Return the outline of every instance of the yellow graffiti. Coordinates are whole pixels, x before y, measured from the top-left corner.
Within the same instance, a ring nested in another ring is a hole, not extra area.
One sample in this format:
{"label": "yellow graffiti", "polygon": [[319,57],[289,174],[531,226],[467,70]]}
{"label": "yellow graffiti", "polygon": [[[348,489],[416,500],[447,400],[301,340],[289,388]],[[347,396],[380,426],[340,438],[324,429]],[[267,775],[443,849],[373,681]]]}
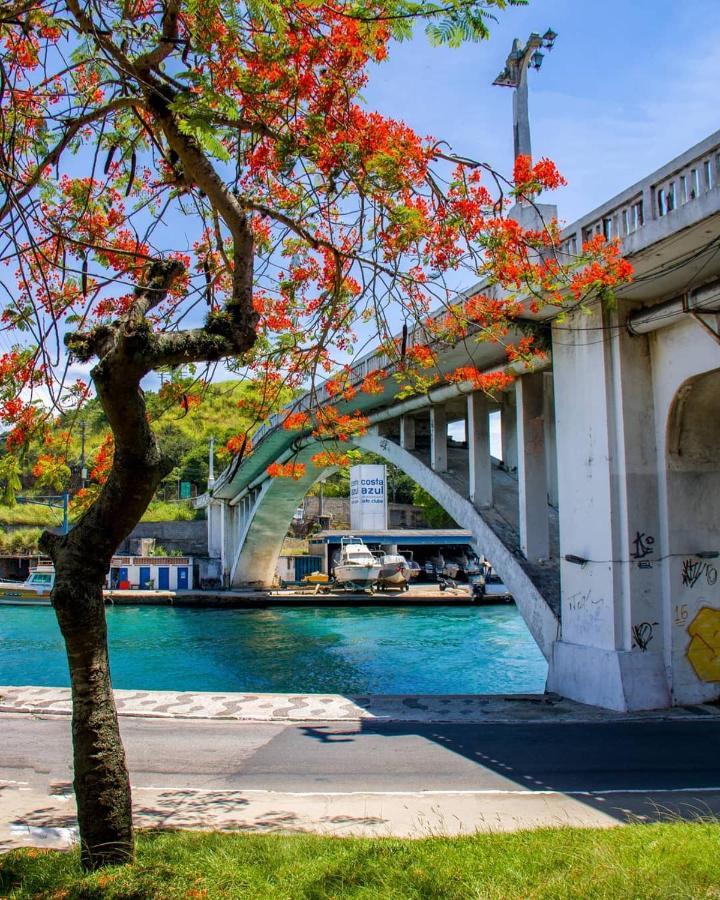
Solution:
{"label": "yellow graffiti", "polygon": [[708,682],[720,682],[720,610],[702,607],[687,629],[691,639],[687,652],[687,657],[699,679]]}

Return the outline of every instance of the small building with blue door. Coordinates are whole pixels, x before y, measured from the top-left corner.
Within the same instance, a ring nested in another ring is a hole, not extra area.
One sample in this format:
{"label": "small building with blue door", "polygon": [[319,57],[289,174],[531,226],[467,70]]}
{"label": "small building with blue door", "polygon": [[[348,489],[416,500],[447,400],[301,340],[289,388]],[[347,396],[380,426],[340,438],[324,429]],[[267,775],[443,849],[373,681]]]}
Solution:
{"label": "small building with blue door", "polygon": [[193,589],[193,557],[152,557],[114,556],[112,560],[107,582],[108,589],[129,589],[183,591]]}
{"label": "small building with blue door", "polygon": [[306,576],[318,571],[322,571],[323,565],[323,556],[295,555],[282,555],[279,557],[276,571],[281,583],[286,583],[301,582]]}

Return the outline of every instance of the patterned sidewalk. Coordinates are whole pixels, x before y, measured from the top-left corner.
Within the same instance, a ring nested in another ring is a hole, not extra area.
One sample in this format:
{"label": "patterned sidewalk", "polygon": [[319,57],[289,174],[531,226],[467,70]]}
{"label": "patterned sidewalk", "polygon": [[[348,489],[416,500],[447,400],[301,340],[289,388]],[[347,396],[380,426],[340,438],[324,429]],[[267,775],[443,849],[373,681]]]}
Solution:
{"label": "patterned sidewalk", "polygon": [[[218,693],[116,690],[114,694],[120,716],[157,718],[234,720],[252,722],[294,722],[371,720],[384,721],[442,723],[515,722],[586,722],[633,718],[692,718],[720,715],[718,706],[698,706],[627,714],[589,707],[552,695],[513,695],[497,696],[465,695],[365,696],[349,697],[331,694]],[[70,689],[64,688],[32,687],[0,687],[0,712],[63,715],[71,713]]]}

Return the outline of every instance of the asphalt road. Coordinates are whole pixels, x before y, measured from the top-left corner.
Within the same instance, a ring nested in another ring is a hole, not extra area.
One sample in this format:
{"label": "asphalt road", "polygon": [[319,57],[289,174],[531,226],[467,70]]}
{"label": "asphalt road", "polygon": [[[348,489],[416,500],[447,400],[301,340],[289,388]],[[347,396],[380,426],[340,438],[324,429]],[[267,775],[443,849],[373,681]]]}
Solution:
{"label": "asphalt road", "polygon": [[[124,719],[120,722],[134,784],[290,791],[540,790],[547,791],[669,790],[696,788],[720,788],[720,723],[716,720],[583,723],[443,725],[411,724],[330,724],[297,725],[236,722]],[[1,746],[0,779],[70,781],[70,722],[66,717],[44,718],[7,715],[0,717]]]}
{"label": "asphalt road", "polygon": [[[612,825],[637,817],[646,820],[676,816],[720,815],[720,722],[713,718],[693,720],[655,720],[619,722],[455,725],[355,723],[309,725],[122,718],[121,723],[140,824],[182,827],[227,827],[254,830],[317,830],[334,833],[417,834],[418,822],[432,822],[432,830],[463,831],[489,827],[503,829],[553,824]],[[70,718],[0,714],[0,848],[18,840],[42,844],[54,825],[73,826]]]}

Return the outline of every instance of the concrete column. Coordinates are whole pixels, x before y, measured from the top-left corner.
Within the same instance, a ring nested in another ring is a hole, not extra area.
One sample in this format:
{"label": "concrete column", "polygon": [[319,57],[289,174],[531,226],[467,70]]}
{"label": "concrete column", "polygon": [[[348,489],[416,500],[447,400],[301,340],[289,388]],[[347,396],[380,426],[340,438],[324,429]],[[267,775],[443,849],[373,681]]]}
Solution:
{"label": "concrete column", "polygon": [[543,414],[544,420],[546,456],[546,473],[548,489],[548,502],[554,507],[558,507],[558,482],[557,459],[557,449],[555,419],[553,375],[551,371],[543,373],[544,381],[544,410]]}
{"label": "concrete column", "polygon": [[519,82],[513,93],[514,142],[514,149],[515,159],[519,155],[531,156],[531,146],[528,103],[527,65],[521,63],[521,68]]}
{"label": "concrete column", "polygon": [[400,416],[400,445],[402,448],[410,451],[415,449],[415,420],[412,416],[406,415]]}
{"label": "concrete column", "polygon": [[480,390],[468,395],[467,402],[467,431],[469,470],[469,499],[476,507],[480,508],[492,506],[493,499],[492,490],[492,468],[490,452],[489,416],[487,396]]}
{"label": "concrete column", "polygon": [[440,405],[430,407],[430,435],[431,467],[434,472],[447,472],[447,418],[445,406]]}
{"label": "concrete column", "polygon": [[221,501],[220,512],[220,529],[221,557],[221,578],[223,587],[227,587],[229,580],[229,558],[227,540],[227,521],[228,505],[226,501]]}
{"label": "concrete column", "polygon": [[[664,707],[670,702],[663,646],[663,621],[658,507],[657,442],[653,398],[653,371],[648,340],[630,336],[621,326],[617,314],[597,307],[591,314],[577,313],[553,335],[553,362],[558,468],[561,588],[561,636],[554,646],[547,687],[577,701],[623,710]],[[682,357],[673,344],[672,359],[657,369],[669,373]],[[671,603],[677,603],[677,585]],[[603,328],[604,340],[596,339]]]}
{"label": "concrete column", "polygon": [[528,560],[547,559],[549,554],[548,510],[543,408],[543,373],[536,373],[519,377],[516,383],[518,459],[519,515],[520,542],[522,551]]}
{"label": "concrete column", "polygon": [[216,500],[211,500],[208,506],[207,511],[208,545],[208,554],[210,558],[222,558],[222,545],[223,539],[221,522],[223,502]]}
{"label": "concrete column", "polygon": [[501,448],[503,464],[507,470],[515,470],[518,464],[517,447],[517,428],[516,399],[514,390],[503,395],[503,403],[501,411]]}

